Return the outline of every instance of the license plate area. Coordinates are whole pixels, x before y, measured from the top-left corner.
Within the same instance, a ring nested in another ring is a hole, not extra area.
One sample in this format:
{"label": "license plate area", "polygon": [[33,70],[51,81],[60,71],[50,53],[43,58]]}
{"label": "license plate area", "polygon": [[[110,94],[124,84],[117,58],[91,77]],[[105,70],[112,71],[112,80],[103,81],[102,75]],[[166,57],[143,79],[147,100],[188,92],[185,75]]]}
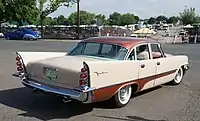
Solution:
{"label": "license plate area", "polygon": [[57,80],[58,78],[58,69],[50,68],[46,67],[42,68],[44,69],[44,77],[49,80]]}

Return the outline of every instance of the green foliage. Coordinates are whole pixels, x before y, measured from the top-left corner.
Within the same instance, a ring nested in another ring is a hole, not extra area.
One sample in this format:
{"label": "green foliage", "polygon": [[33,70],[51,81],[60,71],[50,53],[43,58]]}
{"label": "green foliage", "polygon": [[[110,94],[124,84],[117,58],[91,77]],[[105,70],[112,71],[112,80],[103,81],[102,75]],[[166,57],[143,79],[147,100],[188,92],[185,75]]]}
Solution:
{"label": "green foliage", "polygon": [[114,13],[110,15],[108,21],[109,21],[109,25],[120,25],[120,18],[121,14],[117,12],[114,12]]}
{"label": "green foliage", "polygon": [[134,16],[136,24],[137,23],[138,23],[140,19],[139,16]]}
{"label": "green foliage", "polygon": [[105,15],[99,14],[97,15],[95,16],[97,17],[95,17],[98,22],[99,20],[102,24],[107,25],[108,25],[108,23]]}
{"label": "green foliage", "polygon": [[57,19],[57,24],[60,25],[68,25],[68,19],[66,18],[62,15],[60,15]]}
{"label": "green foliage", "polygon": [[155,24],[156,22],[156,18],[152,17],[150,17],[147,23],[150,24]]}
{"label": "green foliage", "polygon": [[[80,11],[80,24],[85,25],[95,24],[96,22],[96,17],[94,13],[92,13],[85,11]],[[69,24],[72,25],[77,25],[77,12],[75,12],[71,14],[68,19],[69,20]]]}
{"label": "green foliage", "polygon": [[0,23],[4,22],[6,20],[5,17],[5,8],[2,0],[0,0]]}
{"label": "green foliage", "polygon": [[12,20],[17,22],[19,26],[20,26],[27,22],[30,24],[34,23],[38,17],[38,10],[36,6],[36,1],[34,0],[5,0],[4,7],[5,7],[6,19],[8,20]]}
{"label": "green foliage", "polygon": [[[47,17],[50,14],[56,11],[60,6],[64,6],[69,7],[77,3],[77,0],[0,0],[0,23],[8,21],[12,23],[18,22],[16,24],[20,26],[28,22],[28,24],[42,25],[77,25],[77,12],[72,13],[68,18],[66,18],[62,15],[59,16],[55,18]],[[80,11],[80,24],[85,25],[96,24],[97,22],[99,23],[103,23],[103,25],[118,25],[123,26],[131,24],[135,24],[140,20],[139,16],[135,16],[134,14],[130,13],[123,14],[116,12],[113,13],[109,15],[108,20],[105,15],[101,14],[97,14],[97,15],[93,13],[85,11]],[[184,25],[189,24],[191,24],[200,23],[200,16],[196,15],[195,8],[188,8],[190,9],[185,9],[181,14],[180,12],[180,17],[173,16],[168,18],[166,16],[162,15],[161,15],[157,17],[156,18],[152,17],[146,20],[145,24],[153,24],[159,21],[166,21],[167,23],[171,23],[176,24],[180,19]],[[37,3],[39,3],[39,8],[37,7]],[[44,4],[46,4],[45,7],[46,5],[48,6],[44,8]]]}
{"label": "green foliage", "polygon": [[180,18],[183,24],[183,25],[192,24],[199,23],[200,22],[199,17],[196,13],[195,8],[187,8],[189,9],[185,9],[181,14],[180,12]]}
{"label": "green foliage", "polygon": [[[40,5],[40,11],[42,16],[45,17],[54,12],[60,7],[63,6],[69,7],[73,5],[73,4],[77,2],[77,0],[38,0],[38,1]],[[48,6],[44,9],[42,8],[44,8],[44,4],[47,3],[48,2],[50,3],[46,5]]]}
{"label": "green foliage", "polygon": [[126,14],[122,14],[120,17],[119,25],[123,26],[133,24],[137,23],[135,22],[135,18],[133,14],[128,13]]}
{"label": "green foliage", "polygon": [[44,4],[48,1],[46,0],[38,0],[38,1],[40,5],[39,4],[40,16],[40,25],[42,26],[41,33],[42,37],[43,35],[43,26],[45,18],[50,14],[54,12],[61,6],[66,6],[68,7],[72,5],[78,1],[76,0],[48,0],[49,4],[47,4],[47,6],[44,10]]}
{"label": "green foliage", "polygon": [[157,21],[166,21],[167,23],[168,19],[168,18],[162,15],[161,15],[157,17],[156,20]]}
{"label": "green foliage", "polygon": [[138,16],[134,16],[134,14],[129,13],[123,14],[117,13],[119,12],[114,12],[114,13],[110,15],[108,21],[110,26],[111,25],[119,25],[123,26],[131,24],[134,24],[138,22],[139,21],[139,17]]}
{"label": "green foliage", "polygon": [[167,23],[176,24],[178,22],[179,18],[180,17],[173,16],[169,18],[167,22]]}
{"label": "green foliage", "polygon": [[46,17],[45,20],[44,24],[47,25],[53,25],[53,19],[50,17]]}

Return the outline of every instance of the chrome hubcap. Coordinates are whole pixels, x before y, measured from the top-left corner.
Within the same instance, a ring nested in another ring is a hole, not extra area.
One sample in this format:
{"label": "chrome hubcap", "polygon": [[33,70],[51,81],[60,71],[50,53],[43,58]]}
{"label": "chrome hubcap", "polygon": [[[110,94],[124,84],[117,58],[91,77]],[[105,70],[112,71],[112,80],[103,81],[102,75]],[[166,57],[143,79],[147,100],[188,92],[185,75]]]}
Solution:
{"label": "chrome hubcap", "polygon": [[180,83],[182,79],[182,69],[180,69],[176,75],[175,77],[175,81],[176,83]]}
{"label": "chrome hubcap", "polygon": [[129,86],[125,87],[121,89],[120,90],[118,94],[119,100],[122,104],[126,104],[129,100],[131,95],[131,88],[132,87]]}

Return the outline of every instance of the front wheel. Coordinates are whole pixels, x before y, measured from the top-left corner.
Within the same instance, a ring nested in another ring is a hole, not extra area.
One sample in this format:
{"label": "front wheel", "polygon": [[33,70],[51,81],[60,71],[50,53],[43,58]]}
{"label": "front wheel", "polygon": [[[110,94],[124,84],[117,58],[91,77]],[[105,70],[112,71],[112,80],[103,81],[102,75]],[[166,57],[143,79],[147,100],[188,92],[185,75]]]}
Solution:
{"label": "front wheel", "polygon": [[172,84],[174,85],[178,85],[182,82],[184,73],[182,68],[180,68],[177,72],[174,79],[173,78]]}
{"label": "front wheel", "polygon": [[130,85],[123,87],[114,95],[113,100],[115,102],[115,106],[120,107],[118,108],[126,106],[130,100],[132,92],[132,88],[131,85]]}

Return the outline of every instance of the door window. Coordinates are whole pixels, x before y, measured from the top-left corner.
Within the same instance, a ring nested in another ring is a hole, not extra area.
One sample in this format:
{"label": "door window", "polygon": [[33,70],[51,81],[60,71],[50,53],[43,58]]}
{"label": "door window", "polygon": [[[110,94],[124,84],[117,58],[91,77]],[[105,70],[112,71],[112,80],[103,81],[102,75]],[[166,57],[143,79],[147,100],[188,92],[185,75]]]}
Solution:
{"label": "door window", "polygon": [[159,44],[151,44],[152,55],[153,59],[162,58],[163,56],[161,50],[159,46]]}
{"label": "door window", "polygon": [[148,44],[143,44],[145,45],[141,45],[137,47],[136,46],[137,60],[149,60],[150,58],[149,48]]}
{"label": "door window", "polygon": [[135,60],[135,49],[133,49],[128,58],[128,60]]}
{"label": "door window", "polygon": [[85,48],[83,53],[86,55],[92,55],[90,56],[98,55],[100,46],[102,44],[98,43],[87,43],[86,45],[85,43]]}

